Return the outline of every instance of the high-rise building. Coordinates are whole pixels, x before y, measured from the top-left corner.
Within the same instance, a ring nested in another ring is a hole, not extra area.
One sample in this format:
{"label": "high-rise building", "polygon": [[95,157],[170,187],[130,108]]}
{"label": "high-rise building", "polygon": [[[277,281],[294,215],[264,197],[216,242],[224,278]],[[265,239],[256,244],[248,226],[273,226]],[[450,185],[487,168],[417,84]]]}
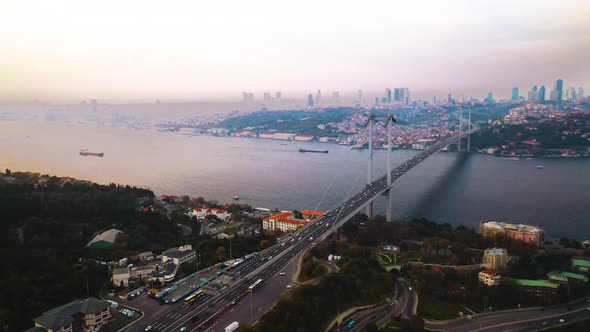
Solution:
{"label": "high-rise building", "polygon": [[566,99],[571,101],[575,101],[577,98],[576,89],[573,87],[571,87],[566,90]]}
{"label": "high-rise building", "polygon": [[391,89],[387,88],[385,91],[386,104],[387,103],[391,103],[392,99],[392,93]]}
{"label": "high-rise building", "polygon": [[410,93],[408,88],[400,88],[400,101],[406,103],[404,104],[408,104],[408,103],[410,99]]}
{"label": "high-rise building", "polygon": [[517,101],[519,98],[519,88],[517,87],[513,87],[512,90],[512,101]]}
{"label": "high-rise building", "polygon": [[246,92],[242,92],[242,101],[244,102],[248,102],[248,93]]}
{"label": "high-rise building", "polygon": [[401,101],[400,96],[400,89],[398,88],[394,88],[394,101],[399,102],[397,101]]}
{"label": "high-rise building", "polygon": [[269,101],[271,100],[271,96],[270,92],[264,92],[263,96],[263,100],[265,101]]}
{"label": "high-rise building", "polygon": [[560,103],[563,99],[563,80],[561,79],[557,79],[554,84],[553,89],[551,93],[551,100]]}
{"label": "high-rise building", "polygon": [[493,101],[494,103],[493,96],[492,92],[488,92],[487,96],[485,100],[488,103],[493,103]]}
{"label": "high-rise building", "polygon": [[450,93],[448,94],[447,103],[452,103],[453,101],[452,96]]}
{"label": "high-rise building", "polygon": [[314,105],[314,101],[313,96],[310,92],[310,94],[308,94],[307,106],[309,107],[313,107]]}
{"label": "high-rise building", "polygon": [[379,97],[375,97],[375,106],[378,106],[379,104]]}
{"label": "high-rise building", "polygon": [[254,100],[254,93],[250,93],[252,92],[248,93],[248,102],[253,102]]}
{"label": "high-rise building", "polygon": [[546,99],[546,91],[545,86],[541,86],[538,93],[538,97],[537,101],[544,103]]}
{"label": "high-rise building", "polygon": [[362,103],[362,98],[363,98],[362,94],[362,90],[360,89],[359,88],[358,93],[357,99],[358,103]]}
{"label": "high-rise building", "polygon": [[319,106],[321,102],[321,91],[318,89],[316,96],[315,102],[316,103],[314,104]]}
{"label": "high-rise building", "polygon": [[277,100],[281,100],[282,96],[281,92],[279,91],[277,92],[275,92],[275,99]]}
{"label": "high-rise building", "polygon": [[436,104],[437,101],[437,97],[435,96],[434,95],[432,100],[433,104]]}
{"label": "high-rise building", "polygon": [[529,92],[529,101],[534,102],[538,102],[539,100],[539,96],[540,92],[538,87],[535,85],[533,85],[533,89]]}
{"label": "high-rise building", "polygon": [[335,103],[339,102],[340,96],[338,91],[334,91],[332,94],[332,98]]}
{"label": "high-rise building", "polygon": [[583,99],[584,97],[584,91],[582,87],[581,86],[578,90],[578,99]]}

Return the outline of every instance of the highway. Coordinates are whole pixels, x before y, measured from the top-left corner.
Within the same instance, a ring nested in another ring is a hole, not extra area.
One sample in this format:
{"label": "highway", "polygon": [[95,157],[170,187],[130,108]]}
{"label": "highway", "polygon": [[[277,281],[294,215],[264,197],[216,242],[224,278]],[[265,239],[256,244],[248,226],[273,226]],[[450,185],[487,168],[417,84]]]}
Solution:
{"label": "highway", "polygon": [[[389,190],[386,174],[366,186],[359,192],[328,212],[323,216],[294,233],[287,240],[275,245],[269,250],[235,268],[232,272],[239,272],[244,279],[234,283],[224,290],[216,294],[203,298],[190,305],[184,305],[182,301],[173,305],[171,309],[156,317],[147,317],[140,323],[129,330],[172,331],[179,331],[182,327],[189,331],[213,331],[212,326],[238,301],[247,295],[248,286],[258,279],[262,279],[263,283],[260,287],[264,286],[264,281],[282,270],[294,257],[319,241],[323,240],[336,229],[378,197]],[[392,170],[391,177],[392,183],[428,157],[460,139],[466,137],[480,129],[475,128],[469,131],[441,140],[403,163]],[[408,310],[407,315],[412,313]],[[214,327],[219,330],[223,328]]]}
{"label": "highway", "polygon": [[[417,295],[415,291],[410,291],[411,285],[408,281],[402,278],[398,278],[395,283],[395,295],[391,303],[382,305],[378,307],[360,311],[356,313],[347,319],[338,327],[334,331],[349,331],[358,332],[363,331],[366,326],[372,322],[375,322],[378,327],[384,326],[388,322],[394,317],[401,316],[406,319],[410,319],[416,315],[418,299]],[[353,318],[356,322],[356,325],[352,328],[348,329],[346,326],[349,320]]]}
{"label": "highway", "polygon": [[552,306],[543,308],[539,307],[495,312],[475,315],[474,316],[442,321],[426,321],[425,325],[429,330],[438,331],[532,331],[539,330],[586,318],[590,318],[590,302],[583,302],[579,301],[576,303]]}

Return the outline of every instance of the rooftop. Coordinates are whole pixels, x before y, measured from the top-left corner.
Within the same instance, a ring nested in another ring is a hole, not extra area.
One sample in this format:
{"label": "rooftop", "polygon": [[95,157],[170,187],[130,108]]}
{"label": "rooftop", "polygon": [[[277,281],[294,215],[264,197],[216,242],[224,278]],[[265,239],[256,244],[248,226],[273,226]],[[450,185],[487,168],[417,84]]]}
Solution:
{"label": "rooftop", "polygon": [[491,228],[500,230],[504,230],[506,229],[511,230],[515,230],[525,232],[532,232],[530,233],[542,232],[543,230],[542,228],[535,226],[523,224],[516,224],[497,221],[488,221],[481,224],[486,228]]}
{"label": "rooftop", "polygon": [[301,210],[300,212],[304,215],[321,216],[322,216],[326,213],[322,211],[310,210]]}
{"label": "rooftop", "polygon": [[507,250],[503,248],[489,248],[484,251],[485,254],[496,255],[502,255],[507,254]]}
{"label": "rooftop", "polygon": [[512,279],[516,284],[521,286],[538,287],[540,287],[559,288],[559,284],[554,284],[547,280],[538,280],[518,279]]}
{"label": "rooftop", "polygon": [[548,277],[551,279],[554,278],[554,280],[564,280],[573,279],[581,281],[586,282],[590,279],[584,275],[575,273],[567,271],[553,271],[548,273]]}
{"label": "rooftop", "polygon": [[71,324],[74,320],[72,316],[79,313],[87,314],[92,313],[98,313],[100,312],[109,306],[109,302],[91,297],[83,300],[77,300],[50,310],[43,313],[43,315],[33,319],[33,321],[45,327],[45,328],[55,330],[62,326]]}
{"label": "rooftop", "polygon": [[590,268],[590,260],[588,260],[580,258],[573,258],[572,261],[572,265],[581,267]]}
{"label": "rooftop", "polygon": [[488,270],[490,269],[479,272],[485,274],[492,276],[495,276],[496,274],[496,272],[492,270]]}
{"label": "rooftop", "polygon": [[111,244],[114,243],[118,234],[123,233],[122,231],[115,229],[112,229],[105,231],[95,236],[86,246],[91,246],[96,243],[97,244],[102,241],[102,242],[106,242]]}

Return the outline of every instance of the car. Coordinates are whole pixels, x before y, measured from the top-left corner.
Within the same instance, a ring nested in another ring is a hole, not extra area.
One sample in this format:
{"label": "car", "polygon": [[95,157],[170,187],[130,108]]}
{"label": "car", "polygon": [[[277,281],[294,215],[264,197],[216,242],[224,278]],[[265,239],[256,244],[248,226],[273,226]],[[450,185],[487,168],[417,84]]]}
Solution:
{"label": "car", "polygon": [[547,325],[548,324],[545,320],[542,324],[543,325]]}
{"label": "car", "polygon": [[291,289],[293,287],[291,285],[287,285],[286,287],[287,289]]}
{"label": "car", "polygon": [[564,323],[565,321],[562,317],[560,320],[559,318],[559,323]]}
{"label": "car", "polygon": [[145,330],[146,331],[148,331],[152,329],[152,326],[150,325],[146,327]]}
{"label": "car", "polygon": [[187,328],[183,326],[183,327],[180,328],[180,331],[182,332],[186,330]]}
{"label": "car", "polygon": [[286,272],[283,271],[278,274],[282,276],[286,275]]}
{"label": "car", "polygon": [[412,287],[408,287],[408,289],[411,293],[412,291]]}
{"label": "car", "polygon": [[233,301],[232,300],[231,305],[235,305],[236,303],[237,302]]}
{"label": "car", "polygon": [[587,306],[586,311],[590,311],[590,307],[588,307]]}
{"label": "car", "polygon": [[285,245],[284,241],[282,244],[281,242],[281,246],[284,246]]}

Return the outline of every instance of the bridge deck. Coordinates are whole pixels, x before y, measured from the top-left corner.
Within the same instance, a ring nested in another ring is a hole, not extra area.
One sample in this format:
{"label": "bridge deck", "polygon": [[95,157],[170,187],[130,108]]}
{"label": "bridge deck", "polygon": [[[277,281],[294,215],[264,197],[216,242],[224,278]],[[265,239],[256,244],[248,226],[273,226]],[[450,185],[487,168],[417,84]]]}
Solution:
{"label": "bridge deck", "polygon": [[[387,183],[387,175],[383,175],[365,187],[359,192],[328,212],[319,222],[323,219],[327,220],[331,227],[327,231],[339,226],[345,222],[385,192],[390,189]],[[478,126],[471,130],[439,141],[403,163],[392,170],[391,178],[392,184],[399,178],[409,171],[414,167],[429,157],[448,146],[478,131]]]}

